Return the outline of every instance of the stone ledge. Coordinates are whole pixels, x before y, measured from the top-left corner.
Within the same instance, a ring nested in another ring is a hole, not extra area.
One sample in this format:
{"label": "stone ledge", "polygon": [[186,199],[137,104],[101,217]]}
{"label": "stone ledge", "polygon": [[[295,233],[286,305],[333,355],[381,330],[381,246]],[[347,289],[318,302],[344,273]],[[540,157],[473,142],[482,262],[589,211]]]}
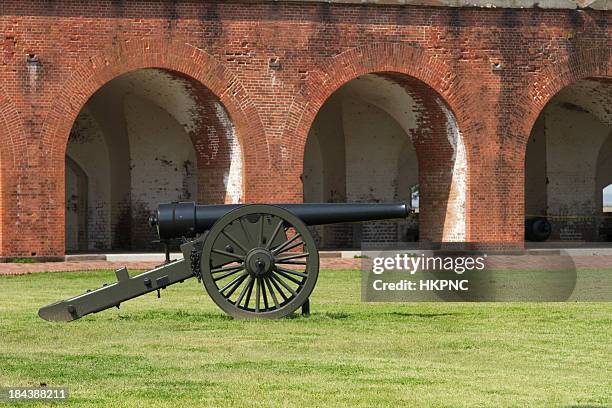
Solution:
{"label": "stone ledge", "polygon": [[427,6],[454,7],[502,8],[530,8],[553,9],[582,9],[587,8],[599,10],[608,10],[612,9],[612,0],[272,0],[276,2],[295,2],[306,3],[310,2],[321,3],[332,3],[386,5],[404,5]]}

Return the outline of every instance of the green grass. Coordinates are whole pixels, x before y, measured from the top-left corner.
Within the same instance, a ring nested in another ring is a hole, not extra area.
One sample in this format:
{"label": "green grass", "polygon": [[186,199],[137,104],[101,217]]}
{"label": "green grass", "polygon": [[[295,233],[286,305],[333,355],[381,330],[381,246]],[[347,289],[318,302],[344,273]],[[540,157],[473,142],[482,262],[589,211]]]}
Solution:
{"label": "green grass", "polygon": [[14,263],[19,263],[23,264],[28,263],[35,263],[36,261],[32,258],[14,258],[10,261]]}
{"label": "green grass", "polygon": [[[602,407],[612,405],[612,303],[360,303],[359,271],[322,271],[312,301],[313,315],[274,321],[237,321],[229,319],[210,301],[202,286],[193,280],[163,290],[161,300],[151,294],[123,304],[121,310],[113,309],[69,323],[48,323],[36,317],[38,307],[114,280],[113,272],[47,273],[14,277],[0,276],[0,386],[68,386],[71,399],[53,406],[146,407],[253,406],[337,406],[366,407],[433,406],[437,407],[516,406]],[[28,402],[20,406],[44,406]]]}

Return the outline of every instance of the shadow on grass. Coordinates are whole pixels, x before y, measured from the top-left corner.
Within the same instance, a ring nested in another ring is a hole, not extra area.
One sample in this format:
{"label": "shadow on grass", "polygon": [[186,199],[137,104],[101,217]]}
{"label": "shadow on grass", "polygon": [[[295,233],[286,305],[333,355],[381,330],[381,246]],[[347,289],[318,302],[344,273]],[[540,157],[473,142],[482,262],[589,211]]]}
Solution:
{"label": "shadow on grass", "polygon": [[347,313],[339,312],[324,312],[320,313],[316,312],[309,315],[303,315],[300,313],[295,313],[290,315],[285,318],[290,320],[301,319],[314,319],[312,320],[322,319],[341,320],[349,318],[351,316]]}
{"label": "shadow on grass", "polygon": [[582,405],[569,405],[562,407],[565,408],[608,408],[611,406],[607,405],[596,405],[588,404],[584,405],[580,404]]}
{"label": "shadow on grass", "polygon": [[320,374],[331,375],[338,377],[356,378],[354,376],[369,374],[377,370],[363,364],[314,360],[287,360],[266,359],[262,360],[242,360],[204,363],[200,367],[206,371],[219,373],[223,371],[239,371],[243,374],[246,372],[254,372],[260,375],[265,372],[270,372],[276,375],[295,375],[296,373],[322,375]]}
{"label": "shadow on grass", "polygon": [[[119,315],[117,319],[131,321],[158,320],[171,320],[187,322],[222,321],[229,321],[234,319],[222,313],[208,312],[191,312],[179,310],[150,310],[144,312]],[[300,313],[294,313],[284,318],[288,320],[346,320],[355,317],[349,313],[341,312],[315,312],[308,315],[303,315]],[[427,313],[389,312],[387,313],[374,313],[380,317],[405,318],[415,318],[432,319],[453,316],[459,316],[463,314],[455,312]]]}
{"label": "shadow on grass", "polygon": [[180,310],[150,310],[138,313],[132,313],[125,315],[117,315],[120,320],[136,321],[153,320],[169,320],[187,322],[221,321],[227,321],[232,320],[232,317],[221,313],[207,312],[191,312]]}
{"label": "shadow on grass", "polygon": [[608,405],[594,405],[589,404],[585,405],[569,405],[562,407],[565,408],[610,408],[610,406]]}
{"label": "shadow on grass", "polygon": [[393,317],[422,318],[433,318],[453,316],[458,316],[464,313],[451,312],[431,313],[419,313],[397,312],[390,312],[388,313],[383,313],[380,315],[395,316]]}

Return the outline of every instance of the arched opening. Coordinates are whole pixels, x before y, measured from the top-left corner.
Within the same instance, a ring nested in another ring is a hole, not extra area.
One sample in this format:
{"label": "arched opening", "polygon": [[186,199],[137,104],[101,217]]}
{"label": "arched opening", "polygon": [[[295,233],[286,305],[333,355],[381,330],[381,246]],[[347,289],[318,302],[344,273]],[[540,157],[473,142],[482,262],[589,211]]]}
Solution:
{"label": "arched opening", "polygon": [[609,108],[612,101],[612,80],[603,78],[587,78],[564,88],[553,97],[542,111],[534,124],[528,143],[525,162],[525,214],[527,218],[546,217],[552,226],[550,241],[605,241],[609,239],[609,222],[604,212],[603,200],[604,188],[612,182],[612,112]]}
{"label": "arched opening", "polygon": [[602,208],[604,213],[612,213],[612,184],[609,184],[603,189],[602,194]]}
{"label": "arched opening", "polygon": [[358,248],[363,244],[424,240],[433,242],[460,241],[465,238],[465,223],[464,214],[467,165],[462,139],[454,116],[441,97],[425,83],[407,75],[385,72],[362,75],[344,84],[329,97],[319,110],[310,129],[304,152],[303,181],[305,202],[383,202],[402,201],[418,205],[418,211],[406,220],[382,221],[353,224],[333,225],[314,228],[315,236],[321,248],[334,249]]}
{"label": "arched opening", "polygon": [[154,231],[147,224],[148,215],[160,202],[181,201],[198,201],[202,203],[234,203],[242,201],[242,152],[230,117],[216,95],[198,81],[174,71],[150,68],[128,72],[113,79],[100,88],[85,104],[73,124],[66,150],[66,250],[144,250],[156,248]]}

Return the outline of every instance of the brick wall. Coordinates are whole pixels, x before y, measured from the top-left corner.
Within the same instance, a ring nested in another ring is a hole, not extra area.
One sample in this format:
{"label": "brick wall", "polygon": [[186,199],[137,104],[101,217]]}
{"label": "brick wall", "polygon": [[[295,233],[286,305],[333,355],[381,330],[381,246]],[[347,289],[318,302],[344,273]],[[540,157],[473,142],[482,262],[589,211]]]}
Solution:
{"label": "brick wall", "polygon": [[[301,176],[306,139],[316,114],[331,94],[350,80],[372,72],[391,72],[413,78],[414,84],[434,91],[441,102],[428,105],[426,114],[453,118],[455,130],[441,129],[439,135],[452,135],[444,154],[465,154],[460,170],[456,160],[439,163],[437,181],[426,180],[437,203],[430,219],[421,219],[422,234],[458,240],[520,244],[523,236],[525,149],[533,125],[548,100],[566,86],[587,77],[608,77],[612,76],[610,12],[593,10],[487,9],[311,3],[164,1],[75,1],[31,2],[4,0],[0,12],[0,157],[1,221],[0,246],[2,255],[56,255],[64,252],[64,181],[66,145],[75,119],[89,98],[107,82],[127,72],[145,68],[159,68],[177,73],[207,87],[227,113],[224,128],[233,131],[240,143],[227,151],[241,151],[241,194],[242,201],[301,201],[303,196]],[[445,220],[458,215],[464,221],[440,223],[439,210]],[[452,177],[463,168],[466,174],[461,181]],[[465,189],[453,188],[454,183],[465,184]],[[429,151],[429,141],[421,149]],[[456,229],[463,222],[465,231]],[[459,134],[461,143],[453,145]]]}

